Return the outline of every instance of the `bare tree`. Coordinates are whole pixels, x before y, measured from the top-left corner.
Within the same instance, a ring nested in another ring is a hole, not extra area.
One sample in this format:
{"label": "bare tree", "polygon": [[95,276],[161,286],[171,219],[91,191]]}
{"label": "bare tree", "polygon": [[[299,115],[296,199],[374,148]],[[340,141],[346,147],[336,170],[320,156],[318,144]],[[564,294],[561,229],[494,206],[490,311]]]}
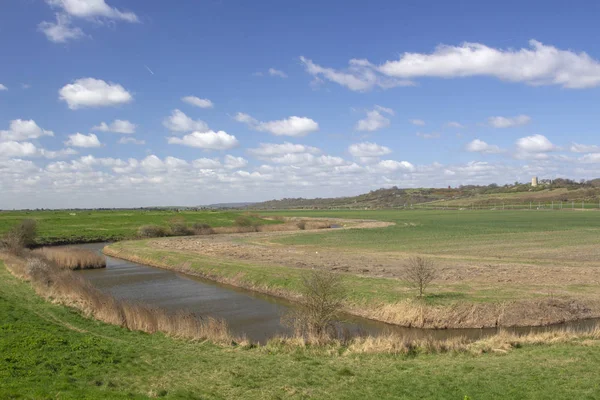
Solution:
{"label": "bare tree", "polygon": [[308,337],[313,337],[318,339],[322,339],[335,336],[336,328],[334,323],[337,315],[342,309],[344,300],[347,292],[341,275],[335,274],[330,272],[313,270],[303,276],[301,287],[302,299],[299,308],[284,317],[284,322],[296,329],[296,334]]}
{"label": "bare tree", "polygon": [[436,279],[437,275],[433,260],[420,256],[416,256],[409,259],[406,265],[405,276],[410,285],[419,290],[419,297],[422,297],[426,289],[433,280]]}
{"label": "bare tree", "polygon": [[18,253],[24,248],[33,246],[35,244],[37,233],[37,224],[35,220],[31,219],[25,219],[18,224],[12,227],[4,236],[0,241],[0,245],[3,245],[9,252]]}

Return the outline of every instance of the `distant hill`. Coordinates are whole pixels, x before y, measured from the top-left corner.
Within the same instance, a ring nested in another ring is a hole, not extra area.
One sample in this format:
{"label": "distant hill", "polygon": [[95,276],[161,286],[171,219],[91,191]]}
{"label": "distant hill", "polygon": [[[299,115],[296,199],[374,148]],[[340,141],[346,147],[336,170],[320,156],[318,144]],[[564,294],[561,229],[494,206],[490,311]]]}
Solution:
{"label": "distant hill", "polygon": [[202,208],[217,209],[234,209],[245,208],[254,204],[256,204],[252,202],[236,202],[232,203],[219,203],[202,206],[200,207]]}
{"label": "distant hill", "polygon": [[361,195],[348,197],[307,199],[303,198],[287,198],[250,204],[247,208],[259,210],[296,209],[374,209],[434,206],[441,205],[455,207],[482,206],[499,206],[503,204],[518,204],[564,202],[583,202],[600,206],[600,179],[577,182],[566,179],[558,179],[553,181],[541,180],[538,187],[533,187],[529,184],[518,183],[501,186],[494,184],[484,186],[472,185],[455,188],[435,188],[401,189],[396,187],[375,190]]}

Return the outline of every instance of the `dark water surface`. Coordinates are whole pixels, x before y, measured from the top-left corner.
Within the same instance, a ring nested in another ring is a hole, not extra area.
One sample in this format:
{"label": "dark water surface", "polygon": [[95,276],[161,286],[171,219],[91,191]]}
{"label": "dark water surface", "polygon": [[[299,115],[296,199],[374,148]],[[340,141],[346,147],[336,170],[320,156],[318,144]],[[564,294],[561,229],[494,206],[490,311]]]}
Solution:
{"label": "dark water surface", "polygon": [[[201,316],[209,316],[224,319],[234,334],[244,335],[250,340],[263,343],[269,338],[279,334],[291,334],[290,330],[281,323],[281,316],[294,307],[293,303],[284,300],[221,284],[184,274],[134,263],[106,256],[107,268],[101,269],[80,271],[95,287],[111,294],[117,298],[163,308],[172,311],[186,310]],[[450,329],[438,330],[400,327],[370,320],[351,316],[344,316],[340,322],[340,326],[350,331],[375,335],[393,332],[411,337],[422,338],[429,337],[440,339],[463,337],[474,340],[497,332],[496,328],[476,329]],[[568,327],[572,329],[585,330],[593,329],[596,325],[596,320],[585,320],[571,323],[542,327],[509,328],[509,330],[520,333],[539,332]],[[96,243],[76,246],[101,252],[106,243]]]}

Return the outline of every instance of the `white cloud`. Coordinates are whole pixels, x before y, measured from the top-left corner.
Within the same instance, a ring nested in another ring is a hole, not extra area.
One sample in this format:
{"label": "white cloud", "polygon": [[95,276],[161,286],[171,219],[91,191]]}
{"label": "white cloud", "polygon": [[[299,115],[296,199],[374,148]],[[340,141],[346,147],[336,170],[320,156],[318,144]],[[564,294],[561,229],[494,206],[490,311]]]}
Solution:
{"label": "white cloud", "polygon": [[491,145],[479,139],[476,139],[466,145],[466,150],[470,152],[476,152],[488,154],[494,154],[501,153],[503,150],[496,145]]}
{"label": "white cloud", "polygon": [[135,133],[136,125],[126,120],[120,120],[118,119],[113,121],[110,125],[102,122],[98,125],[93,127],[92,130],[125,134],[131,134]]}
{"label": "white cloud", "polygon": [[254,148],[248,149],[248,153],[254,156],[262,159],[266,159],[287,154],[307,153],[312,154],[318,154],[321,152],[319,148],[299,144],[295,144],[287,142],[282,143],[284,144],[261,143],[258,148]]}
{"label": "white cloud", "polygon": [[424,126],[426,124],[425,121],[424,121],[420,119],[412,119],[408,121],[415,126]]}
{"label": "white cloud", "polygon": [[168,137],[168,144],[177,144],[186,146],[212,150],[225,150],[233,148],[239,145],[238,140],[232,135],[230,135],[223,131],[213,132],[215,131],[210,131],[206,132],[194,132],[181,138],[177,137]]}
{"label": "white cloud", "polygon": [[1,84],[0,85],[0,91],[7,91],[8,89],[5,85]]}
{"label": "white cloud", "polygon": [[6,142],[0,142],[0,157],[29,157],[34,156],[38,154],[38,150],[35,145],[29,142],[23,142],[10,141]]}
{"label": "white cloud", "polygon": [[586,154],[579,158],[578,160],[583,163],[590,164],[600,163],[600,153],[589,153],[591,154]]}
{"label": "white cloud", "polygon": [[488,120],[488,124],[496,128],[507,128],[526,125],[531,122],[531,117],[524,115],[519,115],[514,117],[504,117],[500,116],[490,117]]}
{"label": "white cloud", "polygon": [[407,80],[386,77],[377,72],[372,64],[366,60],[354,59],[350,60],[348,69],[344,70],[336,70],[332,68],[325,68],[302,56],[299,60],[304,64],[306,72],[318,79],[317,83],[323,78],[348,88],[349,90],[364,92],[377,87],[379,88],[386,89],[398,86],[411,86],[415,84]]}
{"label": "white cloud", "polygon": [[515,159],[528,160],[546,160],[551,157],[546,153],[560,149],[558,147],[551,143],[549,139],[542,135],[537,134],[530,136],[521,138],[516,141],[516,151],[514,155]]}
{"label": "white cloud", "polygon": [[385,117],[381,112],[391,115],[395,114],[391,109],[379,106],[375,106],[375,109],[367,111],[367,118],[358,121],[355,127],[356,130],[361,131],[375,131],[389,126],[391,122],[389,118]]}
{"label": "white cloud", "polygon": [[191,105],[201,108],[213,108],[214,106],[213,102],[212,101],[208,99],[204,99],[194,96],[186,96],[180,99],[182,100],[182,101]]}
{"label": "white cloud", "polygon": [[36,139],[45,136],[54,136],[53,131],[45,130],[39,127],[34,120],[25,120],[17,119],[10,122],[9,130],[0,130],[0,141],[22,141],[30,139]]}
{"label": "white cloud", "polygon": [[405,161],[400,161],[400,162],[393,160],[383,160],[375,165],[375,169],[384,172],[391,172],[400,171],[413,172],[415,169],[414,165],[409,162]]}
{"label": "white cloud", "polygon": [[532,85],[558,85],[568,88],[588,88],[600,85],[600,63],[584,52],[578,53],[568,50],[561,50],[530,39],[530,47],[517,50],[492,48],[478,43],[464,43],[460,46],[439,45],[431,54],[415,53],[404,53],[398,61],[388,61],[377,69],[388,76],[411,79],[421,77],[452,78],[474,76],[488,76],[511,82],[522,82]]}
{"label": "white cloud", "polygon": [[120,144],[127,144],[144,145],[146,142],[143,140],[139,140],[132,137],[121,137],[121,139],[117,142]]}
{"label": "white cloud", "polygon": [[96,107],[115,106],[131,102],[133,99],[132,95],[120,85],[93,78],[81,78],[71,84],[67,84],[59,90],[60,100],[65,101],[70,109],[74,110],[85,107]]}
{"label": "white cloud", "polygon": [[237,169],[245,167],[248,163],[248,161],[242,157],[235,157],[230,155],[226,155],[224,159],[224,164],[225,168],[230,169]]}
{"label": "white cloud", "polygon": [[268,71],[269,75],[278,77],[283,78],[287,78],[288,76],[287,74],[280,70],[275,69],[270,67]]}
{"label": "white cloud", "polygon": [[194,120],[189,117],[184,113],[178,109],[172,111],[171,115],[163,120],[163,125],[168,129],[173,132],[189,132],[194,131],[203,132],[207,132],[209,129],[208,125],[202,120]]}
{"label": "white cloud", "polygon": [[311,119],[306,117],[302,117],[292,116],[285,119],[265,122],[259,121],[247,114],[238,112],[234,118],[235,120],[246,124],[252,129],[257,131],[268,132],[277,136],[290,136],[297,137],[304,136],[319,129],[318,123]]}
{"label": "white cloud", "polygon": [[214,159],[202,158],[201,159],[197,159],[192,162],[193,167],[197,169],[218,169],[222,167],[222,165],[218,159]]}
{"label": "white cloud", "polygon": [[79,133],[74,134],[69,136],[69,140],[64,143],[68,146],[90,148],[101,147],[102,145],[96,135],[91,133],[87,135]]}
{"label": "white cloud", "polygon": [[446,127],[455,128],[465,128],[463,127],[465,126],[460,123],[455,121],[451,121],[446,123]]}
{"label": "white cloud", "polygon": [[352,144],[348,149],[349,153],[354,157],[367,157],[365,158],[374,157],[378,157],[389,154],[393,151],[390,148],[373,143],[369,142],[362,142],[364,143]]}
{"label": "white cloud", "polygon": [[596,145],[589,145],[574,143],[571,144],[570,150],[571,152],[580,153],[600,153],[600,146]]}
{"label": "white cloud", "polygon": [[125,12],[117,9],[106,4],[105,0],[45,0],[52,7],[59,8],[68,14],[74,17],[89,19],[100,18],[104,18],[118,20],[122,20],[128,22],[139,22],[137,15],[132,12]]}
{"label": "white cloud", "polygon": [[56,22],[44,21],[38,24],[38,30],[43,33],[44,33],[48,40],[55,43],[64,43],[70,40],[75,40],[86,36],[80,28],[71,26],[71,19],[68,15],[60,13],[56,13]]}
{"label": "white cloud", "polygon": [[416,135],[419,137],[426,139],[436,139],[441,137],[441,135],[440,134],[435,132],[433,133],[426,133],[418,132]]}

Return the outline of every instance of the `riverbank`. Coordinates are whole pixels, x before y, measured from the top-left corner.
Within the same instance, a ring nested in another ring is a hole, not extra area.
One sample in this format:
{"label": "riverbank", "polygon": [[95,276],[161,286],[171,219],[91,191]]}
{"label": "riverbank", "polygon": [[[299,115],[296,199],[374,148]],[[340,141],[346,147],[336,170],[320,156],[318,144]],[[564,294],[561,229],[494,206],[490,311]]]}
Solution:
{"label": "riverbank", "polygon": [[[534,339],[510,346],[509,341],[489,342],[484,348],[487,353],[476,355],[448,350],[429,355],[419,349],[394,355],[369,352],[340,353],[337,347],[292,347],[274,342],[265,347],[221,346],[212,343],[172,339],[161,334],[147,334],[91,320],[70,308],[46,301],[36,295],[30,285],[11,276],[0,261],[0,346],[3,355],[0,359],[0,397],[5,398],[121,399],[237,398],[243,399],[310,398],[332,399],[389,398],[507,398],[585,398],[597,393],[596,366],[600,357],[600,340],[593,337],[545,340],[549,345],[539,345]],[[372,351],[378,343],[371,343]]]}
{"label": "riverbank", "polygon": [[[592,299],[583,300],[561,296],[549,296],[497,301],[493,298],[481,298],[465,296],[456,296],[455,292],[445,293],[436,288],[436,293],[422,300],[415,298],[408,289],[406,283],[395,279],[370,277],[344,273],[344,282],[350,291],[344,308],[346,313],[374,320],[407,327],[434,328],[438,329],[453,328],[477,328],[531,326],[541,326],[600,317],[600,304]],[[226,234],[218,238],[177,238],[122,242],[109,245],[104,250],[105,254],[138,263],[180,272],[210,280],[294,301],[298,301],[301,282],[305,269],[272,264],[259,264],[249,260],[206,256],[206,249],[211,247],[211,242],[226,240]],[[245,239],[255,241],[267,235],[237,235],[228,238],[235,241],[229,244],[242,246]],[[181,245],[182,241],[190,242],[197,251],[192,251]]]}

